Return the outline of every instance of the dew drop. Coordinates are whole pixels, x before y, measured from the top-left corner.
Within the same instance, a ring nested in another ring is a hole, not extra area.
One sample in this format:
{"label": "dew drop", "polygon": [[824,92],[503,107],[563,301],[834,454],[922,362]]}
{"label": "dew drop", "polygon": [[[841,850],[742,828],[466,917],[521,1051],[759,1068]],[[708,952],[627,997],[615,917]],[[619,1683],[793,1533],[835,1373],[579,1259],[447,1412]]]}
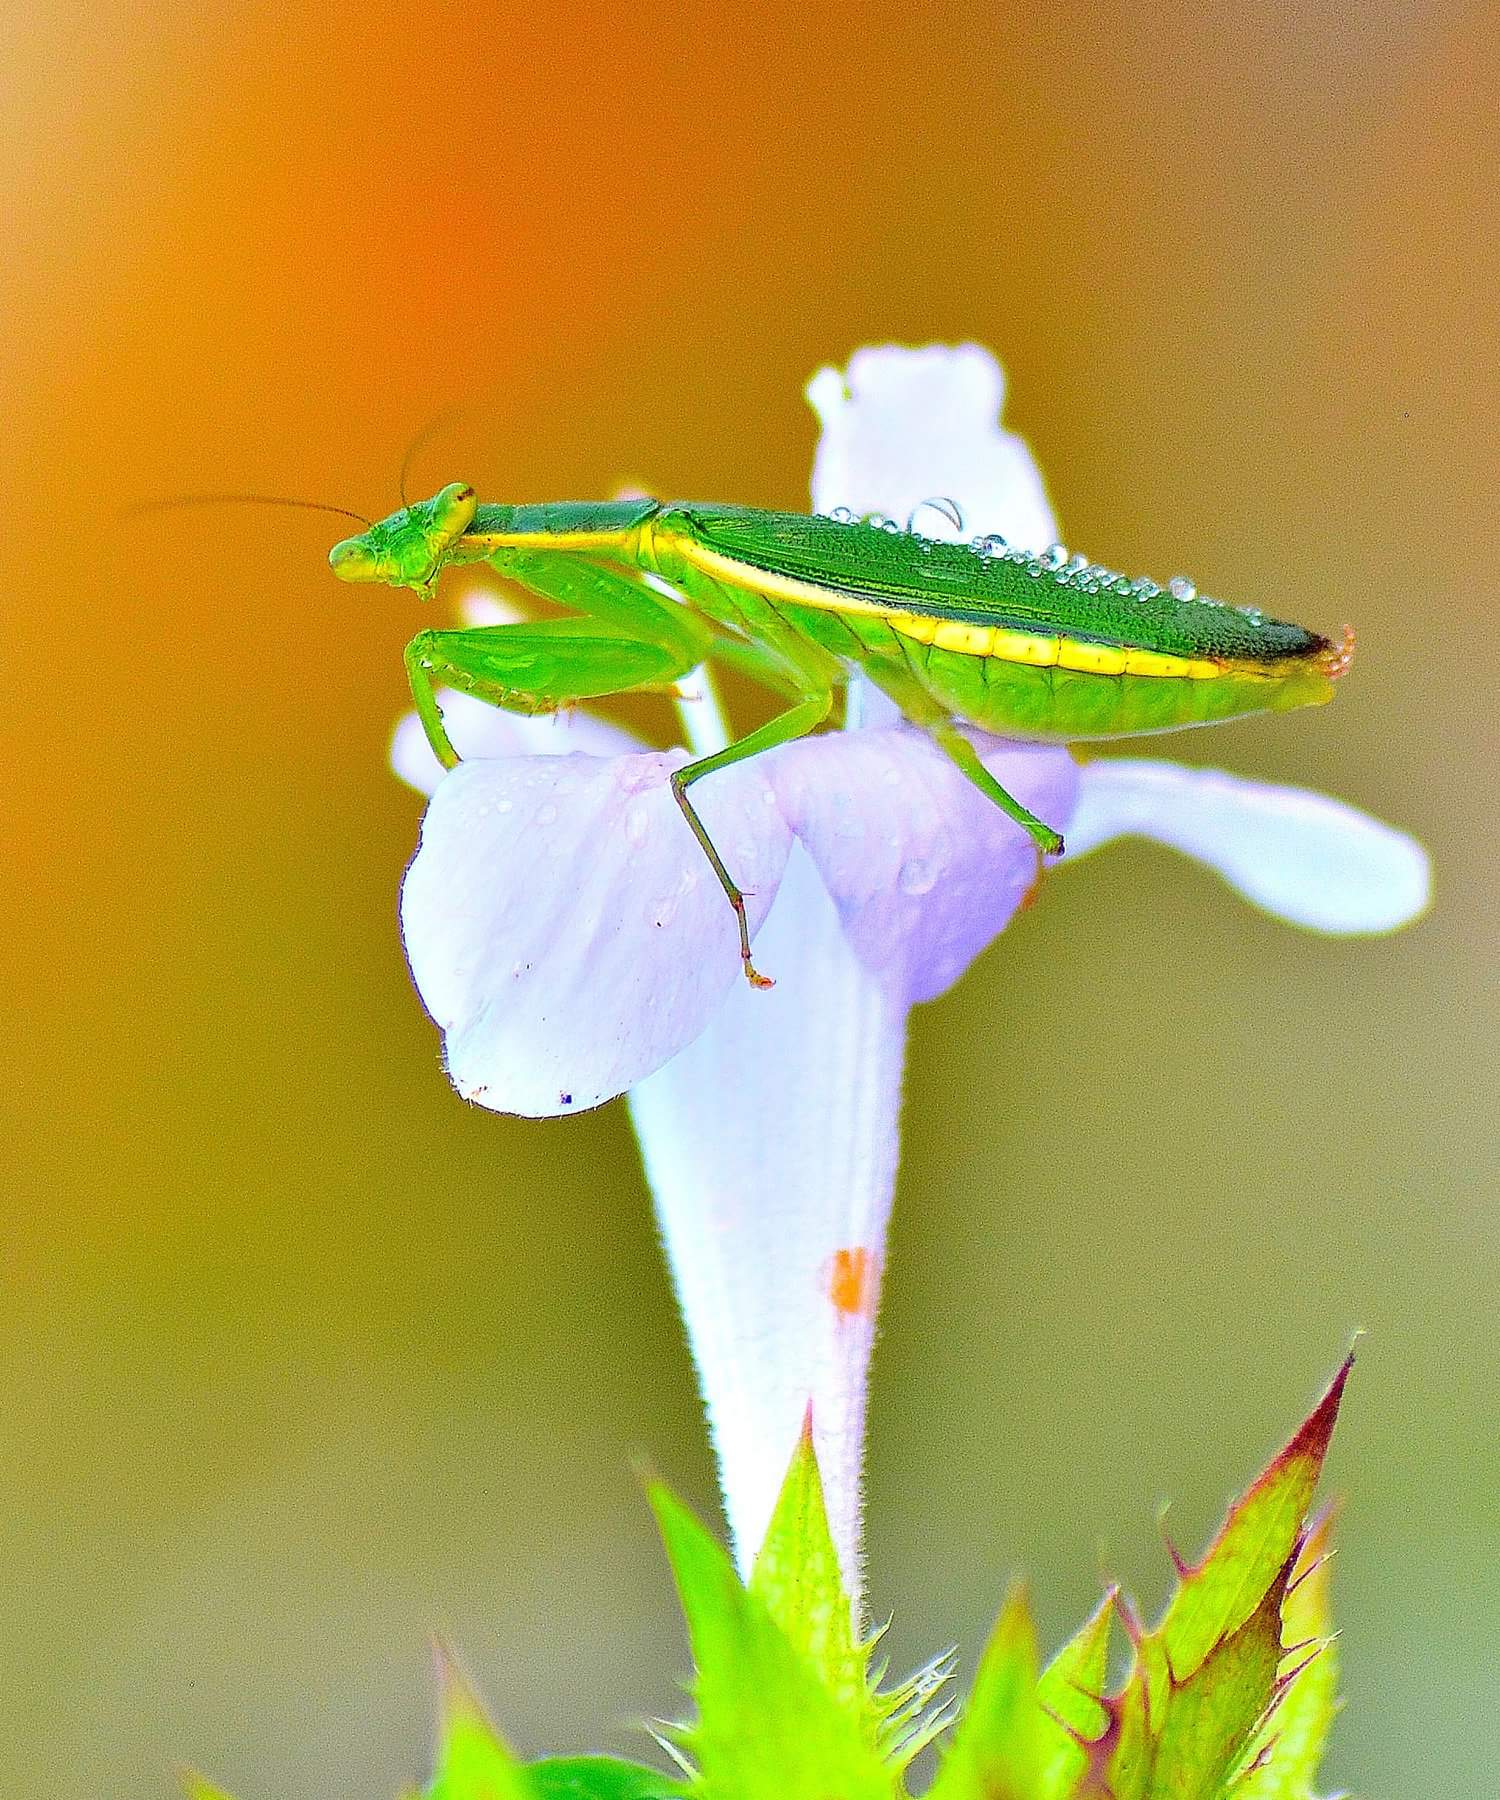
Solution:
{"label": "dew drop", "polygon": [[1068,560],[1066,567],[1071,574],[1077,575],[1090,568],[1090,560],[1087,556],[1075,553]]}
{"label": "dew drop", "polygon": [[972,541],[971,548],[976,555],[984,559],[1003,554],[1007,548],[1007,540],[999,533],[990,533],[977,537]]}
{"label": "dew drop", "polygon": [[627,842],[638,847],[645,843],[649,834],[650,824],[647,807],[638,804],[628,809],[625,816],[624,829]]}
{"label": "dew drop", "polygon": [[926,509],[931,509],[941,515],[958,531],[963,532],[965,522],[962,510],[956,501],[946,496],[932,496],[919,501],[908,516],[906,528],[909,533],[917,533],[919,528],[916,522],[920,514]]}
{"label": "dew drop", "polygon": [[1266,615],[1261,609],[1253,606],[1241,606],[1236,610],[1251,624],[1257,626],[1264,624]]}
{"label": "dew drop", "polygon": [[495,812],[502,815],[513,811],[513,803],[510,799],[506,798],[497,801],[494,808]]}
{"label": "dew drop", "polygon": [[1130,584],[1131,590],[1139,600],[1147,600],[1155,597],[1160,594],[1161,590],[1160,586],[1148,577],[1138,577]]}
{"label": "dew drop", "polygon": [[1052,543],[1041,554],[1040,560],[1044,568],[1052,572],[1062,569],[1069,561],[1069,554],[1065,546],[1059,543]]}
{"label": "dew drop", "polygon": [[828,516],[834,521],[843,524],[853,523],[855,518],[853,511],[845,506],[836,506]]}
{"label": "dew drop", "polygon": [[540,826],[548,826],[556,822],[558,815],[558,808],[549,802],[539,807],[535,815],[535,823]]}
{"label": "dew drop", "polygon": [[1180,601],[1191,601],[1197,598],[1197,592],[1194,583],[1188,578],[1184,576],[1173,576],[1168,585],[1168,589],[1172,597]]}
{"label": "dew drop", "polygon": [[914,857],[902,865],[898,878],[898,886],[906,894],[916,896],[930,892],[936,883],[937,875],[932,865],[924,859]]}

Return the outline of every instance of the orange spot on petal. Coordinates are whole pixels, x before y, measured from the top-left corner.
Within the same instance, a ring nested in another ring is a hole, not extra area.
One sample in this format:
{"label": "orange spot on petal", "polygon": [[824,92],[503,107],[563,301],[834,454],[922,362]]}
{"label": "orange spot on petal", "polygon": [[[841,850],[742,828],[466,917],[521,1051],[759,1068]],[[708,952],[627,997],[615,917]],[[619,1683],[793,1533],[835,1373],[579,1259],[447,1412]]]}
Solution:
{"label": "orange spot on petal", "polygon": [[880,1274],[880,1258],[876,1252],[864,1246],[837,1249],[829,1260],[827,1276],[827,1294],[837,1310],[846,1316],[873,1319],[878,1301]]}

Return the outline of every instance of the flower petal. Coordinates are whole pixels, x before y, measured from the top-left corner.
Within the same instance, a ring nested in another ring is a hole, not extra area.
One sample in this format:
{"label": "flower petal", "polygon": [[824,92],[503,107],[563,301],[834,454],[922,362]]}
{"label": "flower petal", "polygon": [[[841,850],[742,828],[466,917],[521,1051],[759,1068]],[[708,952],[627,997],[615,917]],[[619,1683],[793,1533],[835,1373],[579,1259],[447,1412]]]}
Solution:
{"label": "flower petal", "polygon": [[964,522],[960,532],[933,507],[923,508],[913,522],[925,536],[948,537],[999,533],[1018,546],[1041,550],[1058,536],[1041,476],[1023,440],[1001,429],[999,419],[1004,392],[1004,371],[988,351],[973,343],[956,346],[868,347],[852,355],[846,372],[825,366],[808,383],[807,398],[823,425],[812,477],[813,504],[821,513],[845,506],[857,514],[877,511],[903,524],[924,501],[944,497],[959,504]]}
{"label": "flower petal", "polygon": [[1333,934],[1371,934],[1391,931],[1415,919],[1430,899],[1430,864],[1426,851],[1414,839],[1335,799],[1302,789],[1269,785],[1210,769],[1188,768],[1164,762],[1121,758],[1092,761],[1081,769],[1079,803],[1068,833],[1068,860],[1120,835],[1139,835],[1166,844],[1206,863],[1253,903],[1292,923]]}
{"label": "flower petal", "polygon": [[[451,740],[463,759],[487,759],[531,755],[564,755],[577,752],[603,757],[637,749],[639,744],[622,729],[582,709],[532,716],[516,714],[453,690],[440,689],[437,696]],[[391,766],[400,779],[430,798],[445,773],[432,750],[418,716],[413,712],[402,716],[394,730],[390,754]]]}
{"label": "flower petal", "polygon": [[[660,1066],[698,1036],[730,990],[743,983],[732,910],[672,798],[667,777],[687,756],[674,751],[603,758],[578,755],[467,761],[443,778],[424,816],[420,846],[402,887],[402,926],[413,977],[428,1011],[444,1032],[448,1071],[462,1095],[493,1109],[539,1118],[599,1105]],[[723,770],[694,789],[695,806],[745,890],[752,931],[769,911],[789,853],[790,836],[762,772],[745,767]]]}
{"label": "flower petal", "polygon": [[[1029,836],[978,791],[926,734],[901,726],[831,734],[789,745],[767,757],[771,780],[786,819],[813,857],[856,953],[869,970],[894,983],[909,1004],[931,999],[948,988],[1013,915],[1038,877],[1038,854]],[[1077,766],[1062,747],[1018,746],[976,734],[973,740],[1001,784],[1048,823],[1066,831],[1076,794]]]}
{"label": "flower petal", "polygon": [[700,1376],[738,1564],[747,1573],[761,1543],[809,1401],[831,1527],[850,1594],[859,1594],[860,1477],[869,1361],[896,1162],[906,1007],[891,985],[874,980],[854,953],[808,855],[794,846],[777,902],[757,942],[757,957],[777,978],[771,992],[753,992],[740,982],[697,1041],[630,1093],[629,1102]]}

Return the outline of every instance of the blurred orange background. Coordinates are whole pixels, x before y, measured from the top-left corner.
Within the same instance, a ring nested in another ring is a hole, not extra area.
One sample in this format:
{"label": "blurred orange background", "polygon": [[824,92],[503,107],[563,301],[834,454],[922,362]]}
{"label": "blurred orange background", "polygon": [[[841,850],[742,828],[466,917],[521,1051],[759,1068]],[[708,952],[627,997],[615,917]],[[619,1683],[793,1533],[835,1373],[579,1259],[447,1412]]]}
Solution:
{"label": "blurred orange background", "polygon": [[199,1762],[244,1800],[390,1795],[427,1757],[427,1634],[449,1632],[522,1749],[640,1746],[628,1721],[674,1709],[686,1651],[628,1459],[642,1448],[704,1506],[713,1476],[623,1109],[538,1127],[469,1110],[449,1091],[401,958],[393,908],[420,807],[384,770],[415,597],[336,588],[323,561],[337,521],[245,509],[120,517],[132,500],[227,487],[388,511],[404,447],[435,414],[464,407],[418,454],[414,490],[462,477],[496,500],[601,496],[622,480],[743,503],[803,505],[815,432],[799,392],[811,370],[869,340],[979,337],[999,353],[1069,538],[1104,559],[1361,634],[1360,662],[1331,710],[1182,739],[1170,753],[1329,789],[1423,834],[1438,859],[1437,910],[1396,939],[1335,944],[1278,928],[1163,851],[1119,849],[1060,879],[954,994],[919,1014],[872,1434],[870,1578],[901,1664],[956,1638],[970,1662],[1011,1569],[1028,1569],[1049,1638],[1082,1616],[1105,1569],[1160,1597],[1159,1497],[1189,1547],[1309,1401],[1357,1325],[1370,1329],[1331,1472],[1349,1498],[1337,1584],[1349,1700],[1326,1780],[1371,1794],[1488,1795],[1499,1751],[1492,1647],[1500,1587],[1494,980],[1496,445],[1495,13],[1488,7],[1210,5],[625,8],[32,3],[6,21],[4,475],[9,532],[7,1205],[0,1240],[6,1443],[0,1499],[0,1789],[77,1799],[170,1793],[174,1762]]}

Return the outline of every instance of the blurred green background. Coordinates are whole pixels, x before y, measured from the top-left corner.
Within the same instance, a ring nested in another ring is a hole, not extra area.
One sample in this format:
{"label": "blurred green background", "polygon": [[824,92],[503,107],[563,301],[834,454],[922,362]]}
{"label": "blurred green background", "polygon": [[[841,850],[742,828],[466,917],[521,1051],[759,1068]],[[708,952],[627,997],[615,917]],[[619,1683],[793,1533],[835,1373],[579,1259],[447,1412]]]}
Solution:
{"label": "blurred green background", "polygon": [[461,476],[494,498],[592,497],[624,480],[751,503],[801,505],[814,437],[802,382],[864,340],[980,337],[998,351],[1069,538],[1098,556],[1361,634],[1358,667],[1331,710],[1178,739],[1171,753],[1328,789],[1425,835],[1438,859],[1439,906],[1405,936],[1332,944],[1272,925],[1166,852],[1131,846],[1062,876],[953,994],[918,1015],[871,1436],[870,1577],[901,1664],[956,1638],[971,1658],[1011,1570],[1028,1569],[1050,1638],[1081,1616],[1106,1570],[1160,1597],[1159,1499],[1188,1547],[1308,1404],[1356,1326],[1369,1331],[1330,1474],[1349,1499],[1337,1579],[1349,1699],[1327,1780],[1373,1796],[1493,1793],[1500,1484],[1493,855],[1497,420],[1496,17],[1490,6],[1071,5],[506,7],[35,0],[5,23],[4,489],[8,516],[7,1201],[0,1231],[5,1451],[0,1463],[0,1791],[84,1800],[168,1794],[176,1760],[199,1762],[246,1800],[382,1799],[425,1764],[428,1632],[449,1632],[523,1749],[629,1746],[628,1720],[673,1709],[686,1654],[629,1459],[642,1449],[705,1506],[713,1476],[623,1109],[537,1126],[470,1111],[448,1089],[401,959],[393,907],[420,808],[383,767],[416,600],[334,587],[323,561],[336,521],[246,510],[120,519],[122,502],[213,487],[280,492],[384,512],[412,434],[450,404],[470,405],[420,453],[416,488]]}

